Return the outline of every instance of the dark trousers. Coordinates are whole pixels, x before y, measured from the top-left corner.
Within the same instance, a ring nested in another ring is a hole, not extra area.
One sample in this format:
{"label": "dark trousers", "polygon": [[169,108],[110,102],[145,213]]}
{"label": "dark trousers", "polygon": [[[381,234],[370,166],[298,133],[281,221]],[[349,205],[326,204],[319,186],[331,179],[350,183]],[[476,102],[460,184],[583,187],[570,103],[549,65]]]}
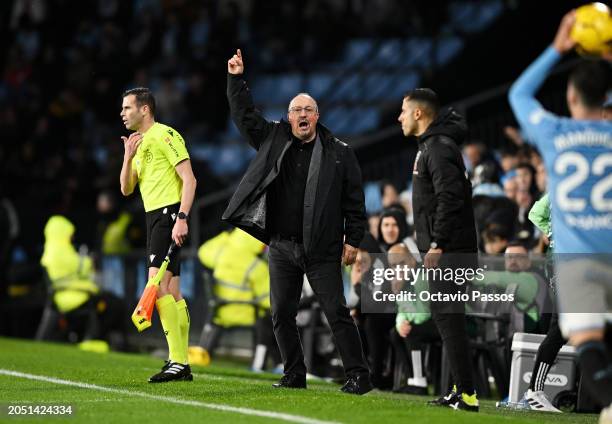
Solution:
{"label": "dark trousers", "polygon": [[390,345],[389,335],[390,331],[395,325],[395,315],[384,313],[368,313],[360,315],[363,323],[363,329],[365,336],[367,346],[369,363],[371,370],[372,382],[376,388],[384,388],[385,384],[384,380],[385,362],[388,356]]}
{"label": "dark trousers", "polygon": [[294,241],[274,239],[270,245],[269,259],[271,306],[274,332],[284,365],[284,373],[306,374],[303,352],[296,323],[296,319],[302,288],[304,274],[305,274],[324,312],[331,329],[347,375],[351,376],[370,373],[364,356],[358,331],[346,305],[343,290],[340,261],[327,262],[311,261],[305,257],[303,245]]}
{"label": "dark trousers", "polygon": [[[445,301],[441,302],[430,302],[429,305],[433,321],[436,325],[447,353],[453,381],[457,386],[458,393],[464,392],[471,395],[474,391],[473,368],[469,350],[469,343],[466,326],[465,304],[461,301]],[[477,254],[467,253],[451,253],[442,255],[440,259],[439,267],[443,269],[471,268],[476,269],[478,265]],[[458,285],[451,281],[428,280],[430,293],[443,294],[466,293],[466,284]]]}
{"label": "dark trousers", "polygon": [[539,346],[530,382],[529,389],[539,391],[544,390],[545,383],[547,375],[556,358],[559,351],[567,341],[562,335],[558,323],[558,313],[552,313],[549,329],[545,338]]}

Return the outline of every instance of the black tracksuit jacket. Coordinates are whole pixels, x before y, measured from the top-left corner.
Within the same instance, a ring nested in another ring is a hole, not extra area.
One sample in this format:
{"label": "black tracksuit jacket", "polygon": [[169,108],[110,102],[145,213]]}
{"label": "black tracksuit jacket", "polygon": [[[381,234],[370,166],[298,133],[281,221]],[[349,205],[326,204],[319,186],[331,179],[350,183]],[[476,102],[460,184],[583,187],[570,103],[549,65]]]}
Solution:
{"label": "black tracksuit jacket", "polygon": [[477,242],[472,201],[472,189],[458,145],[464,140],[467,134],[467,125],[463,117],[449,107],[440,113],[423,134],[418,137],[418,150],[413,169],[413,210],[418,249],[425,252],[430,249],[431,243],[435,241],[444,252],[477,252]]}

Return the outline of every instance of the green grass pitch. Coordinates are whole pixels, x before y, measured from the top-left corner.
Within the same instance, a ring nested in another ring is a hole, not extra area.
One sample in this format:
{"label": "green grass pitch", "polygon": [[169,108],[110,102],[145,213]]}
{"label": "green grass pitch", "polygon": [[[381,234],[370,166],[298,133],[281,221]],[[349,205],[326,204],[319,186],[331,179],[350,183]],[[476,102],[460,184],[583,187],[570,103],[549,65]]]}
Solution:
{"label": "green grass pitch", "polygon": [[[318,424],[329,423],[442,423],[446,424],[477,423],[597,423],[597,415],[534,413],[496,410],[493,401],[481,401],[481,412],[477,414],[425,406],[425,401],[429,398],[379,392],[372,392],[362,397],[347,395],[338,391],[338,385],[322,382],[309,382],[308,390],[276,390],[270,384],[278,377],[270,374],[253,374],[242,368],[215,363],[207,368],[194,367],[194,381],[154,385],[147,383],[147,378],[162,366],[161,360],[142,355],[113,353],[103,354],[83,352],[72,346],[0,338],[0,422],[31,423],[51,422],[84,423],[159,423],[170,424],[195,423],[229,423],[292,422]],[[7,416],[8,405],[32,405],[70,404],[75,408],[70,418]]]}

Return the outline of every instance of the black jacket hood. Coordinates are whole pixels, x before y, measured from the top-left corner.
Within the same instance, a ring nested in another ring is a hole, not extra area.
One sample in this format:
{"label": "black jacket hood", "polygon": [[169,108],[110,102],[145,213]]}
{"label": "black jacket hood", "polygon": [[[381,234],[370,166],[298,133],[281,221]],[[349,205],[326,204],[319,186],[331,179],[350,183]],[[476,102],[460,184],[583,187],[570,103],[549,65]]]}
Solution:
{"label": "black jacket hood", "polygon": [[[384,251],[388,251],[391,246],[395,244],[400,243],[407,237],[409,236],[409,231],[406,219],[406,216],[404,212],[398,209],[394,208],[384,209],[380,216],[380,219],[378,227],[378,240],[379,244]],[[399,231],[397,240],[390,244],[385,241],[382,234],[382,220],[387,217],[393,217],[397,223]]]}
{"label": "black jacket hood", "polygon": [[467,123],[464,117],[457,112],[452,107],[448,107],[440,112],[424,133],[419,138],[420,143],[428,138],[437,135],[443,135],[449,137],[454,140],[457,145],[462,144],[468,135],[468,130]]}

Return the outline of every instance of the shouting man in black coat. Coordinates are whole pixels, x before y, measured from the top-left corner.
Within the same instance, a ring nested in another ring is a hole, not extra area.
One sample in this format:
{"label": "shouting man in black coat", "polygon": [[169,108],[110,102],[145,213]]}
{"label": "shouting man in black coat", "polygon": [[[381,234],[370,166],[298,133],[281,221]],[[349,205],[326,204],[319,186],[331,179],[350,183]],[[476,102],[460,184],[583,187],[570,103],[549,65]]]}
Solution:
{"label": "shouting man in black coat", "polygon": [[[418,136],[418,150],[413,169],[413,212],[418,248],[424,255],[424,265],[429,268],[475,268],[477,264],[477,243],[473,209],[471,185],[457,144],[462,143],[467,134],[467,126],[464,119],[451,108],[440,112],[437,96],[431,89],[418,88],[405,94],[399,119],[404,136]],[[432,317],[437,326],[448,354],[452,376],[456,385],[444,396],[430,403],[437,405],[478,412],[478,401],[474,390],[471,361],[468,351],[468,340],[466,331],[465,306],[462,302],[448,302],[430,301]],[[464,291],[463,281],[441,281],[429,279],[429,289],[432,294],[453,294]]]}
{"label": "shouting man in black coat", "polygon": [[360,168],[355,155],[350,147],[333,136],[330,131],[318,123],[319,115],[316,100],[303,92],[291,100],[288,110],[288,122],[268,122],[255,107],[248,87],[242,76],[244,67],[241,51],[237,50],[236,54],[228,60],[228,80],[227,93],[232,118],[241,133],[258,152],[249,167],[230,202],[222,219],[242,229],[270,246],[269,258],[271,305],[274,331],[284,363],[285,374],[274,387],[306,388],[306,369],[296,321],[304,274],[315,292],[331,327],[348,378],[341,391],[356,394],[364,394],[372,389],[367,365],[362,349],[358,332],[346,305],[341,274],[341,261],[346,264],[353,264],[366,226],[365,210]]}

